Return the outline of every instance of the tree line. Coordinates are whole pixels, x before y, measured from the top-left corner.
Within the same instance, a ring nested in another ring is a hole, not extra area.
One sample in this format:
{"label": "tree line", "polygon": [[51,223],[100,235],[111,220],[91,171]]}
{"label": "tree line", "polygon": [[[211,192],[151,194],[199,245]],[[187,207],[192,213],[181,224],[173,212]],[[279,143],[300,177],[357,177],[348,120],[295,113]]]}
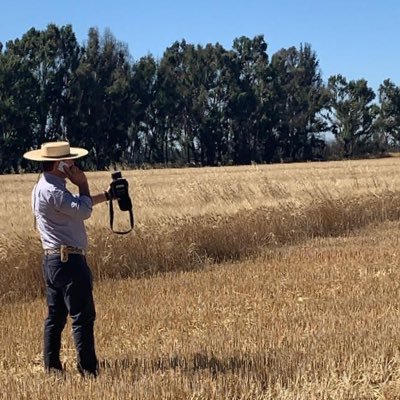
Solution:
{"label": "tree line", "polygon": [[[327,82],[323,81],[318,59],[310,44],[280,50],[269,56],[264,35],[234,38],[231,50],[218,44],[194,45],[183,40],[174,42],[158,60],[150,54],[134,61],[124,43],[117,40],[108,29],[102,34],[92,27],[84,44],[78,43],[71,25],[61,26],[51,24],[44,30],[31,29],[20,38],[0,45],[0,173],[34,170],[37,166],[22,159],[22,153],[47,141],[64,139],[91,151],[84,161],[87,168],[104,169],[116,164],[132,167],[144,165],[227,165],[297,161],[360,156],[384,152],[400,140],[400,88],[389,79],[380,84],[377,96],[364,79],[348,81],[343,75],[331,76]],[[323,139],[328,131],[336,141],[332,144]]]}

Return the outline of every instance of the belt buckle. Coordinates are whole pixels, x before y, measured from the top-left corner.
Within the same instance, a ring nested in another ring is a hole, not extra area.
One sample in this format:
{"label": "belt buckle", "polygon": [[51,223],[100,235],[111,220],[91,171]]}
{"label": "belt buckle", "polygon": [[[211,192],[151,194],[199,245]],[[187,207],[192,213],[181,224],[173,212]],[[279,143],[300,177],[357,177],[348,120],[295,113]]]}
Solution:
{"label": "belt buckle", "polygon": [[60,248],[60,258],[61,262],[66,263],[68,260],[68,247],[64,245],[61,245]]}

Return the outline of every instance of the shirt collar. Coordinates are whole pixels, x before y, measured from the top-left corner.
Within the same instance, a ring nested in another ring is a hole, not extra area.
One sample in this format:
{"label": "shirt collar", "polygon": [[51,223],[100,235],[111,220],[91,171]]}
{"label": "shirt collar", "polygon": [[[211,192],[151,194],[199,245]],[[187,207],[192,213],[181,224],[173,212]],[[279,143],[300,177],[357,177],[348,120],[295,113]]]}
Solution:
{"label": "shirt collar", "polygon": [[65,188],[66,186],[66,182],[65,178],[59,177],[50,173],[46,172],[44,172],[43,175],[45,180],[50,183],[56,186]]}

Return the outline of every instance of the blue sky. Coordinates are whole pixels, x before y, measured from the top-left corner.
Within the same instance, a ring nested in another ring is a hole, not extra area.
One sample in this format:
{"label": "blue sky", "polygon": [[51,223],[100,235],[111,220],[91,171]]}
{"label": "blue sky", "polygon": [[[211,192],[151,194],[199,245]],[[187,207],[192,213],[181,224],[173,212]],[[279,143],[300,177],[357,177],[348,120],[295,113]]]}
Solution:
{"label": "blue sky", "polygon": [[341,73],[349,80],[365,78],[375,91],[386,77],[392,79],[396,85],[400,85],[400,1],[396,0],[245,0],[200,0],[196,1],[168,0],[139,1],[117,0],[68,0],[0,0],[0,41],[4,43],[20,37],[30,28],[45,29],[48,23],[60,25],[71,24],[79,42],[84,43],[90,27],[96,27],[102,32],[108,27],[117,39],[127,44],[134,61],[149,53],[160,58],[165,49],[175,41],[183,39],[192,44],[220,43],[227,49],[231,49],[234,38],[242,36],[252,37],[262,33],[268,45],[267,51],[270,56],[279,49],[309,43],[317,54],[325,82],[330,75]]}

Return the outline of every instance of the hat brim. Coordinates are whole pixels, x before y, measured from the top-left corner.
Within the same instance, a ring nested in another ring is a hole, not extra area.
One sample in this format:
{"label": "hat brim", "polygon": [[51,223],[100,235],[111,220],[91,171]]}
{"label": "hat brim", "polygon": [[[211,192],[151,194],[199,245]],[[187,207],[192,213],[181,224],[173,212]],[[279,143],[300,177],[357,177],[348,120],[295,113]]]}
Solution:
{"label": "hat brim", "polygon": [[70,147],[70,153],[66,155],[64,155],[57,157],[44,157],[41,150],[42,149],[29,151],[24,154],[23,157],[29,160],[36,161],[55,161],[71,159],[77,159],[85,156],[89,153],[86,149],[74,147]]}

